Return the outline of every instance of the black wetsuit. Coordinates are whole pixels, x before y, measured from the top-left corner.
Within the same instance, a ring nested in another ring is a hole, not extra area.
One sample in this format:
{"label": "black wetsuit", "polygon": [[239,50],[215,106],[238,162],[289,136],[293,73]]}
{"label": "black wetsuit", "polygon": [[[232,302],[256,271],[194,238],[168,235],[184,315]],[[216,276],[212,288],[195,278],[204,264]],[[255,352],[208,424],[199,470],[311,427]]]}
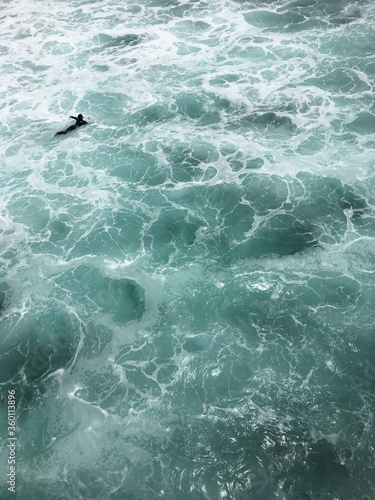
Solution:
{"label": "black wetsuit", "polygon": [[83,119],[78,117],[70,116],[69,118],[76,120],[76,124],[74,125],[69,126],[68,128],[63,131],[60,131],[55,134],[56,135],[61,135],[71,131],[75,129],[79,126],[81,126],[87,124],[87,121],[83,120]]}

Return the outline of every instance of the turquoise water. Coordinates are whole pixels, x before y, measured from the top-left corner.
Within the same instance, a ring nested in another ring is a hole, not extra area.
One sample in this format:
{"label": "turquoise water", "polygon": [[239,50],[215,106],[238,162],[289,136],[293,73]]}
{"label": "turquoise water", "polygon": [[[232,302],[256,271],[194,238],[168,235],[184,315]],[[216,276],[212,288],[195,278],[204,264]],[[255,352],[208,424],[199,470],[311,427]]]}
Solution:
{"label": "turquoise water", "polygon": [[[374,447],[375,361],[374,313],[375,167],[375,4],[369,0],[348,1],[298,0],[267,1],[141,0],[137,3],[102,0],[36,1],[14,0],[2,3],[0,41],[0,275],[1,499],[50,500],[223,500],[369,500],[375,498]],[[7,391],[15,390],[17,410],[16,494],[7,490]],[[72,123],[66,117],[82,113],[94,123],[54,139],[52,133]]]}

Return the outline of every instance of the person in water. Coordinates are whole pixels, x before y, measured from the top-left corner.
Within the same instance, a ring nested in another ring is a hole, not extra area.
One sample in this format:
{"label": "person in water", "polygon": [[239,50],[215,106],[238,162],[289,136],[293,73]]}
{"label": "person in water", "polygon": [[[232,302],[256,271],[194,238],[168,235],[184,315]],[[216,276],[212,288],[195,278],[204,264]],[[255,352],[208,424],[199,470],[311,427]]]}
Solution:
{"label": "person in water", "polygon": [[74,125],[69,126],[68,128],[62,131],[59,131],[54,134],[54,136],[63,135],[67,134],[66,133],[71,131],[75,129],[80,126],[84,125],[88,123],[87,121],[83,120],[83,116],[82,114],[78,114],[78,117],[70,116],[68,117],[75,120],[76,120],[76,124]]}

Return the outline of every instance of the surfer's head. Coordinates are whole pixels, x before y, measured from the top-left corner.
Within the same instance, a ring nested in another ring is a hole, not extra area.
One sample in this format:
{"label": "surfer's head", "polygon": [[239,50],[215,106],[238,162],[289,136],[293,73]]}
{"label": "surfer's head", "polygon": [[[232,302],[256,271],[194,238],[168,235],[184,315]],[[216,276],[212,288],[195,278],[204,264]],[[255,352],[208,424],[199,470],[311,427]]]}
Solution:
{"label": "surfer's head", "polygon": [[83,115],[82,114],[78,114],[78,118],[82,120],[83,119]]}

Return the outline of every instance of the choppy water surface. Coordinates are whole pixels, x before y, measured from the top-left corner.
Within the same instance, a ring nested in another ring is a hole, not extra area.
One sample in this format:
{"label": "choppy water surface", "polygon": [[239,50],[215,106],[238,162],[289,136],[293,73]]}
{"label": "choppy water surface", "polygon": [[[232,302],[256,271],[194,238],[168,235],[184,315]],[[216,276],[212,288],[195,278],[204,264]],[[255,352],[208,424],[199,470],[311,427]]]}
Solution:
{"label": "choppy water surface", "polygon": [[[1,3],[0,64],[0,304],[1,406],[2,471],[7,470],[6,393],[15,388],[17,400],[17,494],[19,499],[217,500],[374,499],[374,432],[375,372],[374,301],[375,5],[369,0],[224,1],[62,1],[13,0]],[[52,134],[71,123],[67,117],[81,112],[95,122],[60,138]],[[1,472],[2,498],[14,498]]]}

